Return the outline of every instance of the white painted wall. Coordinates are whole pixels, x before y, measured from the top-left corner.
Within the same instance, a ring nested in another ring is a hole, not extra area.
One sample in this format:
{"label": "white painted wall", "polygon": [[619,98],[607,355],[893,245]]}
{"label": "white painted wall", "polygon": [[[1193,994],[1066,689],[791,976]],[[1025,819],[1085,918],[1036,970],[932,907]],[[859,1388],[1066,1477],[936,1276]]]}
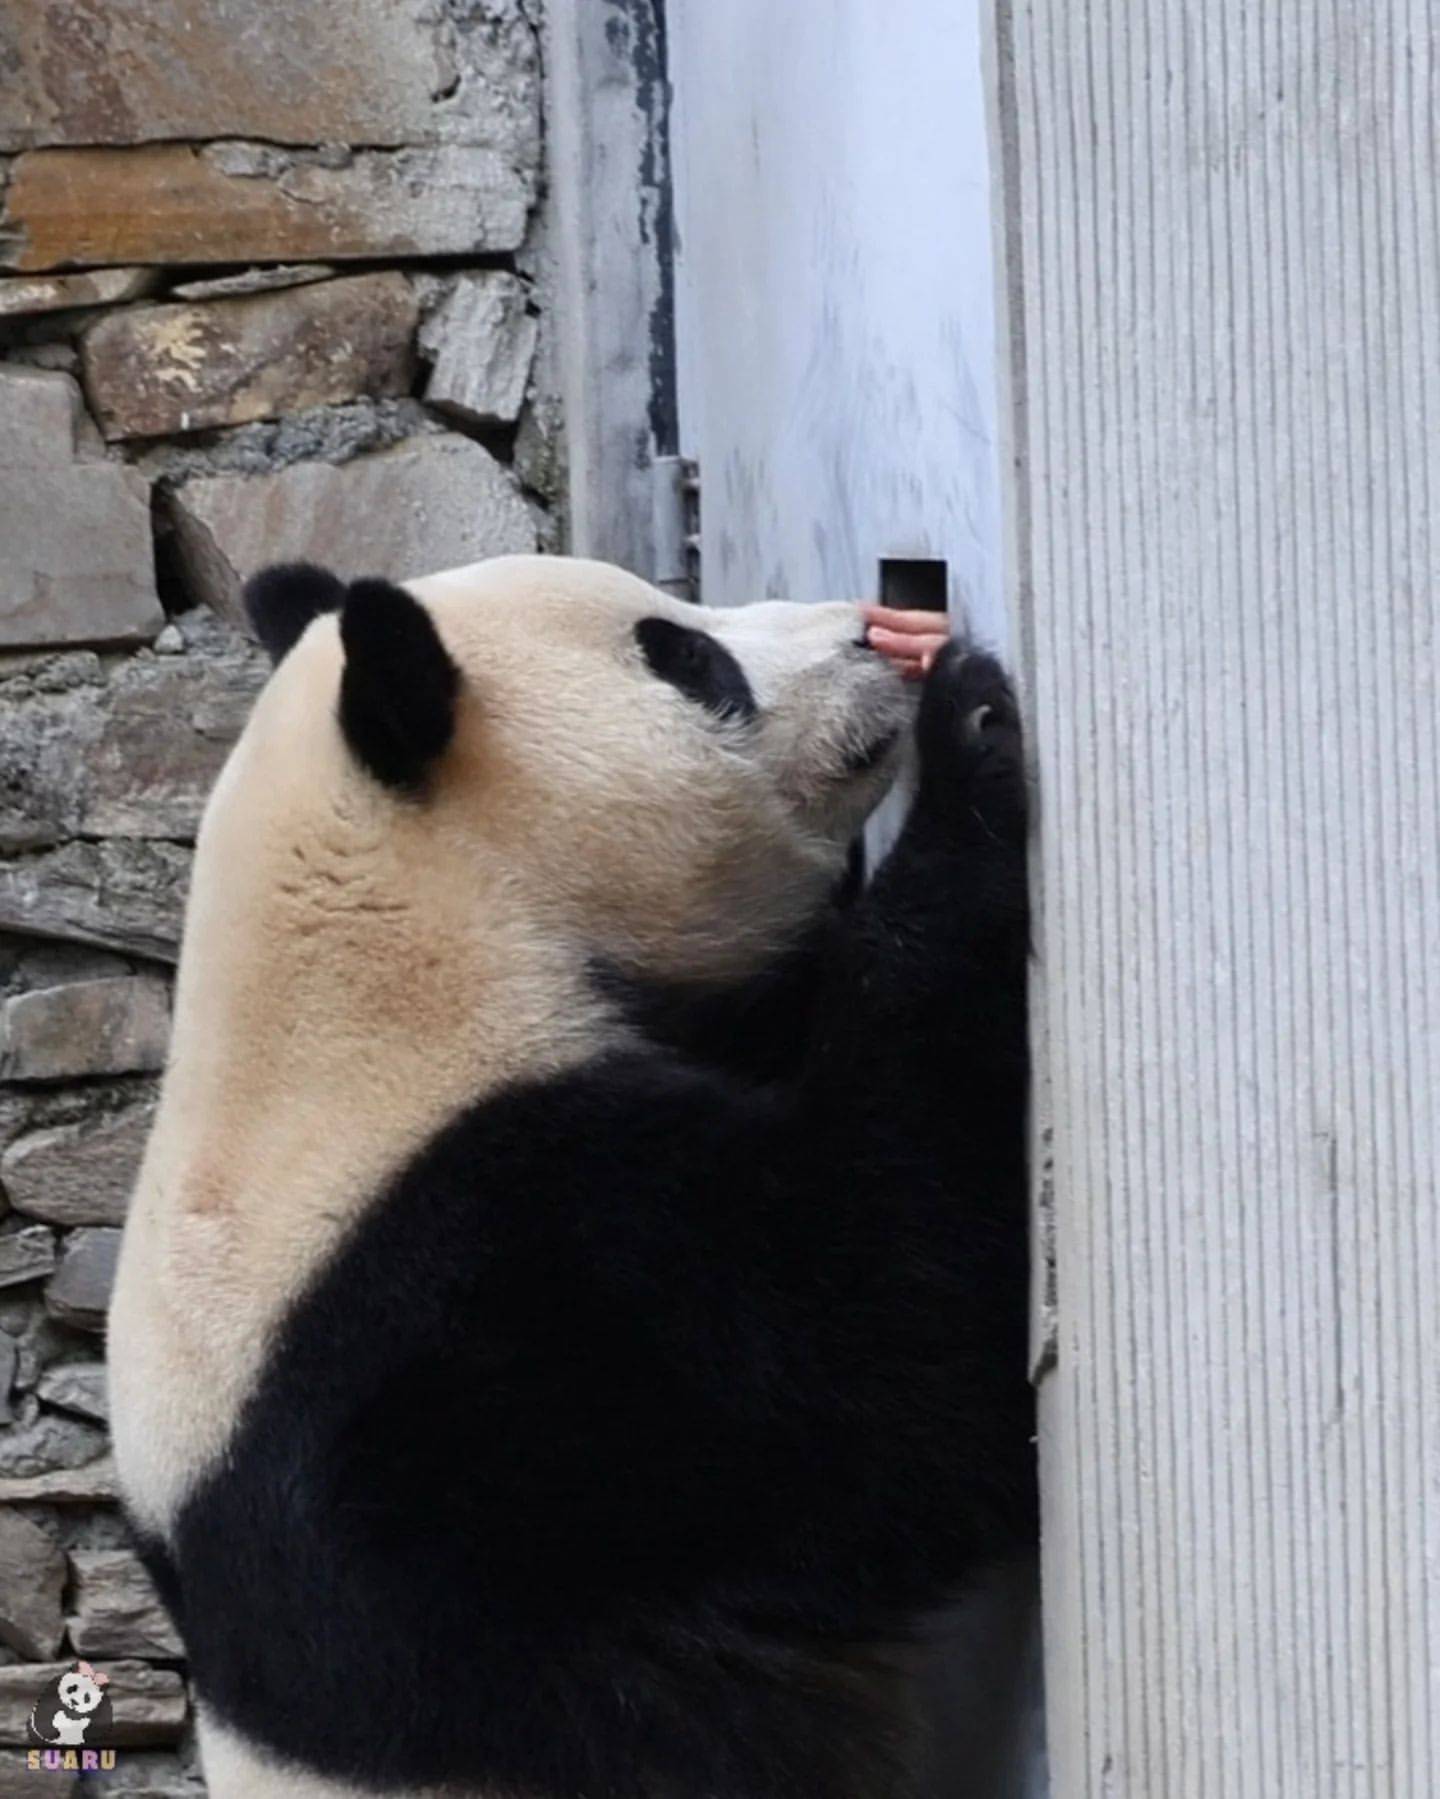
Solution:
{"label": "white painted wall", "polygon": [[[881,556],[943,558],[949,565],[951,614],[997,648],[1006,645],[997,428],[995,277],[978,0],[667,0],[668,62],[675,93],[670,123],[678,243],[676,301],[680,449],[701,464],[704,602],[721,606],[774,596],[806,601],[875,597]],[[932,1789],[936,1799],[1036,1799],[1045,1789],[1032,1575],[1022,1568],[978,1595],[952,1619],[949,1649],[934,1670],[932,1713],[940,1746]]]}
{"label": "white painted wall", "polygon": [[677,300],[681,449],[701,462],[705,600],[726,605],[768,596],[808,600],[874,596],[880,555],[942,557],[950,561],[952,614],[962,604],[988,641],[1003,642],[995,376],[994,280],[978,0],[668,0],[669,63],[675,91],[672,143],[679,242]]}

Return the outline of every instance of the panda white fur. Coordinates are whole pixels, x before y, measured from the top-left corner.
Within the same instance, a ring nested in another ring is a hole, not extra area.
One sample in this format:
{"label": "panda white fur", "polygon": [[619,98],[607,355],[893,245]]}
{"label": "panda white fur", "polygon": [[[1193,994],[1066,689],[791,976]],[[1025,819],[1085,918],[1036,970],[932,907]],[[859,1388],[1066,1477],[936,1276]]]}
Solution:
{"label": "panda white fur", "polygon": [[109,1329],[115,1442],[128,1511],[186,1641],[200,1700],[202,1750],[214,1799],[440,1792],[497,1799],[891,1799],[906,1792],[912,1727],[892,1648],[916,1619],[1034,1528],[1029,1398],[1023,1373],[1024,803],[1015,708],[994,663],[951,646],[920,696],[918,794],[898,845],[863,895],[839,898],[848,845],[893,778],[914,699],[845,605],[698,611],[598,563],[517,557],[395,586],[291,566],[258,578],[248,602],[277,667],[210,798],[197,851],[162,1102],[130,1212]]}

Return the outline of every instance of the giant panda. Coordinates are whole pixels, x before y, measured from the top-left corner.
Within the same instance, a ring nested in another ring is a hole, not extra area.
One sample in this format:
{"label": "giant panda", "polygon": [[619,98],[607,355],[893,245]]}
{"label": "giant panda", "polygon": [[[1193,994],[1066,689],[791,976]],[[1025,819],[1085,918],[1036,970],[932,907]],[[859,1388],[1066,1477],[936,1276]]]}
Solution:
{"label": "giant panda", "polygon": [[[203,1758],[213,1799],[442,1794],[487,1799],[894,1799],[911,1791],[917,1732],[906,1647],[933,1611],[1034,1529],[1031,1418],[1024,1359],[1025,809],[1017,712],[998,666],[953,644],[917,691],[868,646],[856,606],[773,604],[705,612],[596,562],[518,557],[395,585],[291,565],[257,578],[247,603],[276,666],[211,795],[197,846],[163,1094],[128,1219],[110,1321],[114,1438],[128,1514],[191,1657]],[[919,748],[914,800],[895,848],[863,892],[845,897],[847,848],[894,779],[909,740]]]}

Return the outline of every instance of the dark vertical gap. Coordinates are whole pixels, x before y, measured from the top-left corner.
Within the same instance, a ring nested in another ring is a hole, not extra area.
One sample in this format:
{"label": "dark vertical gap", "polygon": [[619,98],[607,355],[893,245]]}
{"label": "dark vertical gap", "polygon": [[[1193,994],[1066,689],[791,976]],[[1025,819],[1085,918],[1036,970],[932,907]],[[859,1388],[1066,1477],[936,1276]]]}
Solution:
{"label": "dark vertical gap", "polygon": [[669,76],[665,0],[625,0],[632,25],[631,40],[637,102],[648,124],[640,169],[640,230],[642,241],[654,243],[659,289],[647,323],[650,379],[649,422],[654,456],[679,454],[674,282],[675,227],[670,148],[671,83]]}
{"label": "dark vertical gap", "polygon": [[948,596],[948,567],[944,559],[882,558],[879,563],[878,595],[881,605],[898,609],[946,612]]}
{"label": "dark vertical gap", "polygon": [[866,886],[868,874],[868,861],[865,840],[862,833],[854,839],[848,849],[845,868],[835,891],[835,902],[839,908],[845,909],[854,903]]}

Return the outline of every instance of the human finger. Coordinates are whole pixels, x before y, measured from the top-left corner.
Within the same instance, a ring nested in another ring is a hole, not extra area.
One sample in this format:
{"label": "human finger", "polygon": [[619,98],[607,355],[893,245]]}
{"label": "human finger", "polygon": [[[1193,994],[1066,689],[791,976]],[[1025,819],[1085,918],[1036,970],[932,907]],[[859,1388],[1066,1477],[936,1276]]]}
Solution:
{"label": "human finger", "polygon": [[902,633],[880,625],[871,625],[867,632],[867,640],[871,647],[893,661],[914,661],[918,663],[932,660],[947,640],[946,634],[932,630],[924,635]]}
{"label": "human finger", "polygon": [[932,610],[916,609],[897,609],[868,604],[861,607],[862,616],[867,624],[908,636],[943,636],[947,634],[945,615]]}

